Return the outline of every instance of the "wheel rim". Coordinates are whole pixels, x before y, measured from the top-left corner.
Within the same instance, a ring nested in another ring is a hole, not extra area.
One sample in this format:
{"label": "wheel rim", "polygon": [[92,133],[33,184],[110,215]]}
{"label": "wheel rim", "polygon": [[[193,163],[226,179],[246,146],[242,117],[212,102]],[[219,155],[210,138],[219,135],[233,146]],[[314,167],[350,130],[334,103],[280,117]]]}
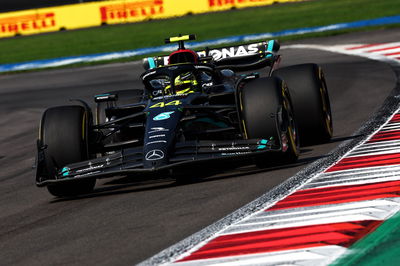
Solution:
{"label": "wheel rim", "polygon": [[319,75],[321,83],[320,92],[321,99],[323,112],[324,118],[324,122],[325,128],[330,137],[333,135],[333,127],[331,111],[329,97],[327,91],[326,81],[325,80],[324,75],[321,69],[319,69]]}
{"label": "wheel rim", "polygon": [[284,111],[286,118],[288,122],[286,130],[286,134],[288,135],[289,143],[290,147],[295,155],[298,156],[299,154],[299,141],[297,131],[297,127],[294,118],[293,112],[291,106],[290,101],[287,96],[285,86],[283,86],[283,103]]}

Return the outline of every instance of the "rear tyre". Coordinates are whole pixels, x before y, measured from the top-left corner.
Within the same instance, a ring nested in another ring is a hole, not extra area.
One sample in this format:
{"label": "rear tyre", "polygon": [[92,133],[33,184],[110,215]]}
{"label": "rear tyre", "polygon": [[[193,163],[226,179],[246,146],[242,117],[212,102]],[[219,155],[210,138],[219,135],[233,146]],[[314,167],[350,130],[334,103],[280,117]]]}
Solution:
{"label": "rear tyre", "polygon": [[[60,106],[47,109],[44,113],[41,121],[40,132],[40,140],[39,138],[40,147],[44,147],[44,167],[43,171],[47,174],[47,179],[54,179],[60,169],[65,165],[89,159],[88,144],[87,135],[88,137],[88,114],[82,106]],[[86,179],[84,180],[75,180],[63,183],[48,185],[47,188],[52,195],[60,197],[71,196],[91,192],[95,185],[96,179]]]}
{"label": "rear tyre", "polygon": [[299,153],[299,141],[296,124],[289,92],[285,84],[281,79],[274,78],[261,78],[248,83],[244,87],[240,93],[241,104],[242,108],[243,130],[247,139],[252,139],[256,138],[265,139],[270,142],[274,141],[280,143],[282,148],[282,154],[278,155],[275,153],[266,153],[256,158],[256,164],[260,167],[265,167],[273,164],[290,163],[297,161]]}
{"label": "rear tyre", "polygon": [[273,72],[273,76],[283,79],[288,85],[293,103],[293,106],[300,134],[301,144],[315,144],[327,142],[330,140],[333,134],[333,127],[330,103],[327,87],[322,68],[315,64],[303,64],[299,65],[291,66],[279,69]]}

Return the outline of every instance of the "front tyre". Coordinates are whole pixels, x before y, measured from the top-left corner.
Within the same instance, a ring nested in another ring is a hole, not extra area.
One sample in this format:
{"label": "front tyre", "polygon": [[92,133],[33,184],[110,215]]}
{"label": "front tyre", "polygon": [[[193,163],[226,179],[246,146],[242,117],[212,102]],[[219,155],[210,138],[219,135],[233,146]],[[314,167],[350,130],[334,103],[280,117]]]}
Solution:
{"label": "front tyre", "polygon": [[277,78],[260,78],[245,84],[239,95],[241,102],[241,114],[245,138],[250,139],[258,138],[267,140],[271,142],[279,142],[283,153],[279,155],[275,153],[266,153],[256,158],[256,162],[259,167],[265,167],[274,164],[285,164],[295,162],[299,155],[299,139],[297,131],[297,127],[292,106],[290,95],[286,85],[283,81]]}
{"label": "front tyre", "polygon": [[[65,165],[89,159],[88,144],[88,137],[89,115],[82,106],[60,106],[47,109],[44,113],[41,122],[39,140],[39,147],[43,148],[44,159],[42,164],[38,173],[45,179],[54,179],[59,171]],[[74,180],[57,184],[52,184],[47,186],[48,191],[53,195],[59,197],[71,196],[91,192],[95,185],[96,179],[87,179],[83,180]]]}

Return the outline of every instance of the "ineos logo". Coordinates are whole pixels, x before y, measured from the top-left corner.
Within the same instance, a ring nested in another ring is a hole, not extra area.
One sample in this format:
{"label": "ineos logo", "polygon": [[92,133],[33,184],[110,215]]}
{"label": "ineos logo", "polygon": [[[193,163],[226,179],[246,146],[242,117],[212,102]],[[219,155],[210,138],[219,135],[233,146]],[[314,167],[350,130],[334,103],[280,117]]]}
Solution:
{"label": "ineos logo", "polygon": [[150,161],[155,160],[159,160],[164,158],[164,152],[160,150],[157,149],[149,151],[146,155],[145,158],[145,159]]}

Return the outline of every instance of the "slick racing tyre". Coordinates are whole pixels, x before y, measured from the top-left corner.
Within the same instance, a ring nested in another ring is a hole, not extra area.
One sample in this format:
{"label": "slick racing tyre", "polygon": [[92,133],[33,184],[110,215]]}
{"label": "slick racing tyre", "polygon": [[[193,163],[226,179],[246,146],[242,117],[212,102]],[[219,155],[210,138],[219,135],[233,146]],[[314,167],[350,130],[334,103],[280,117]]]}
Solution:
{"label": "slick racing tyre", "polygon": [[[54,179],[58,171],[65,165],[89,159],[88,146],[88,138],[88,114],[82,106],[60,106],[47,109],[44,113],[41,122],[39,143],[40,147],[44,147],[44,171],[49,179]],[[56,184],[47,185],[48,190],[52,195],[60,197],[77,195],[90,192],[94,189],[96,179],[86,179],[84,180],[77,180]]]}
{"label": "slick racing tyre", "polygon": [[281,145],[282,151],[281,157],[275,153],[264,153],[256,158],[256,162],[259,167],[265,167],[274,164],[287,163],[291,163],[297,160],[299,153],[299,141],[296,124],[289,92],[284,82],[278,78],[272,77],[260,78],[245,84],[240,93],[240,97],[242,109],[241,116],[243,120],[245,135],[248,139],[265,139],[270,142],[274,142]]}
{"label": "slick racing tyre", "polygon": [[108,92],[111,94],[116,95],[116,100],[114,101],[100,102],[97,104],[96,111],[96,124],[100,124],[106,122],[105,110],[109,107],[116,106],[120,106],[124,105],[137,103],[140,102],[143,96],[143,90],[136,89],[132,89],[130,90],[123,90]]}
{"label": "slick racing tyre", "polygon": [[278,77],[285,81],[289,88],[298,125],[300,136],[301,144],[315,144],[327,142],[331,139],[333,132],[332,117],[329,97],[326,83],[322,69],[317,64],[302,64],[281,68],[273,72],[273,76]]}

